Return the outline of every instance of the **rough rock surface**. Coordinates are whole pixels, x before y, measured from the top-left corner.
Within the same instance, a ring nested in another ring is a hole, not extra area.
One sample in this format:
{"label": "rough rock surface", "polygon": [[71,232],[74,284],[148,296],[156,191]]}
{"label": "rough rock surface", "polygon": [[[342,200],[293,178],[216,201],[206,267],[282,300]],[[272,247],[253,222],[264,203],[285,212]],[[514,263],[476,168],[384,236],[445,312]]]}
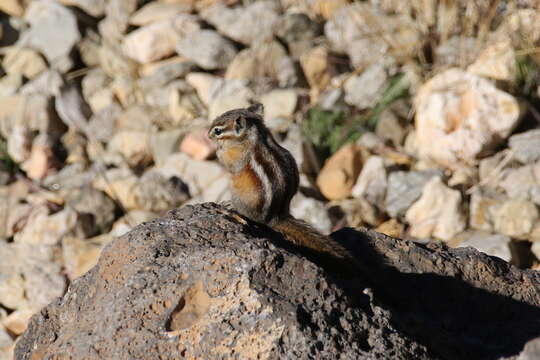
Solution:
{"label": "rough rock surface", "polygon": [[244,225],[223,214],[223,208],[212,203],[172,210],[167,216],[141,225],[106,246],[97,265],[85,275],[73,281],[67,293],[33,317],[25,334],[19,339],[15,351],[16,359],[55,358],[71,359],[126,358],[164,359],[183,358],[276,358],[457,359],[495,359],[519,354],[526,342],[540,335],[540,326],[536,320],[540,314],[540,274],[533,271],[521,271],[505,262],[468,248],[450,249],[442,245],[431,244],[424,246],[367,231],[343,230],[332,235],[352,250],[360,260],[358,277],[345,276],[336,263],[288,246],[278,236],[252,224]]}

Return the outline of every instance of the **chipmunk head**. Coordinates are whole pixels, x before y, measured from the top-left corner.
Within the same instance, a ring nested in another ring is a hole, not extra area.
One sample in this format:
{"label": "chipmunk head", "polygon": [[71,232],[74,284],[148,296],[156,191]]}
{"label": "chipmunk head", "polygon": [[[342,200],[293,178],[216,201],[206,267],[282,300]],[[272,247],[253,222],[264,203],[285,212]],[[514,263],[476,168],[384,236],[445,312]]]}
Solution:
{"label": "chipmunk head", "polygon": [[216,118],[213,122],[208,132],[208,136],[219,145],[226,141],[241,141],[248,137],[256,137],[258,129],[262,126],[264,109],[262,104],[258,103],[243,109],[237,109],[228,111]]}

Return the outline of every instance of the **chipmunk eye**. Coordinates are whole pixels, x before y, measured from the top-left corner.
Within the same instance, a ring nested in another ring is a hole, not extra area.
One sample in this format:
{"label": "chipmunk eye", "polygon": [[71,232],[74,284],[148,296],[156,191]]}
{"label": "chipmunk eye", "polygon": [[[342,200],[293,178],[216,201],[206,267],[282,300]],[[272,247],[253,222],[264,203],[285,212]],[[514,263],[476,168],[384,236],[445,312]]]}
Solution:
{"label": "chipmunk eye", "polygon": [[218,136],[223,132],[223,129],[221,128],[216,127],[215,129],[214,127],[214,133],[217,137]]}

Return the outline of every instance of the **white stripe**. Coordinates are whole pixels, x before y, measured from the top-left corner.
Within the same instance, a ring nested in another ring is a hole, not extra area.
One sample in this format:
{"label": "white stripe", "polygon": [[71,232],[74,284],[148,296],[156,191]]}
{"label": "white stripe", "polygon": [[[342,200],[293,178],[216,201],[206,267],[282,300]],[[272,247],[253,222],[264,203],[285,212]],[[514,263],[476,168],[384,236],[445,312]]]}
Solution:
{"label": "white stripe", "polygon": [[269,177],[265,172],[261,165],[255,161],[254,156],[250,156],[250,165],[253,170],[256,174],[260,180],[263,186],[264,190],[264,201],[263,210],[264,216],[265,218],[270,207],[272,200],[272,189]]}

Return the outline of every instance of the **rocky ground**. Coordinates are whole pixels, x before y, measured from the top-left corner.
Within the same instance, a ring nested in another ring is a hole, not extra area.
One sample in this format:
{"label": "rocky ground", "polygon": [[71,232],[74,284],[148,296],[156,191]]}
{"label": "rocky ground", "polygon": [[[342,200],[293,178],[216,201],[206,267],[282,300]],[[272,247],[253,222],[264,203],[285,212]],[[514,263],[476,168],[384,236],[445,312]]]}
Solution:
{"label": "rocky ground", "polygon": [[292,212],[327,233],[348,226],[365,226],[389,235],[429,244],[443,242],[450,247],[471,246],[523,268],[537,269],[540,256],[540,55],[540,11],[534,1],[412,1],[374,0],[359,2],[340,0],[198,0],[1,0],[0,13],[0,359],[10,359],[16,338],[25,330],[30,316],[67,291],[68,285],[95,265],[103,246],[140,223],[163,215],[167,210],[188,204],[229,199],[227,175],[214,158],[215,150],[204,134],[211,119],[225,111],[260,100],[266,108],[266,121],[281,143],[293,153],[302,171],[302,190],[293,201]]}
{"label": "rocky ground", "polygon": [[167,216],[142,224],[105,247],[97,265],[83,276],[73,281],[64,297],[56,300],[32,318],[28,329],[19,339],[15,351],[16,359],[56,358],[69,359],[284,359],[516,359],[537,358],[540,354],[534,347],[540,334],[540,273],[532,270],[520,270],[498,258],[485,255],[471,248],[451,249],[437,243],[424,246],[406,240],[394,239],[372,231],[356,231],[350,228],[334,233],[334,237],[356,254],[362,266],[345,275],[342,261],[331,261],[283,244],[284,240],[253,224],[243,224],[223,214],[224,209],[214,204],[205,203],[171,211]]}

